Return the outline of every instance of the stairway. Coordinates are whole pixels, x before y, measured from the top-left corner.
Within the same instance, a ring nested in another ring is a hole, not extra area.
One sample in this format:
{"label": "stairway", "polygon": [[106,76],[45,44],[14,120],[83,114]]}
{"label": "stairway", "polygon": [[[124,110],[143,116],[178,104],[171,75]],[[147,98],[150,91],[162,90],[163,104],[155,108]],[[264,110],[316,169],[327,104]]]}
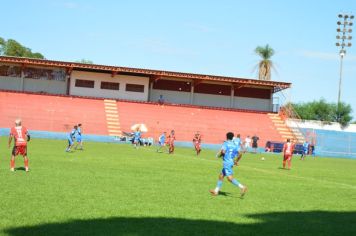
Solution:
{"label": "stairway", "polygon": [[111,136],[121,136],[122,134],[120,126],[119,117],[117,108],[117,104],[115,100],[113,100],[105,99],[104,102],[105,111],[106,115],[106,119],[108,134]]}
{"label": "stairway", "polygon": [[301,133],[298,128],[292,128],[288,126],[287,125],[283,119],[278,115],[280,114],[272,113],[268,113],[269,118],[270,118],[275,126],[277,131],[279,132],[283,139],[284,142],[287,139],[293,139],[300,143],[304,142],[305,138],[304,137]]}

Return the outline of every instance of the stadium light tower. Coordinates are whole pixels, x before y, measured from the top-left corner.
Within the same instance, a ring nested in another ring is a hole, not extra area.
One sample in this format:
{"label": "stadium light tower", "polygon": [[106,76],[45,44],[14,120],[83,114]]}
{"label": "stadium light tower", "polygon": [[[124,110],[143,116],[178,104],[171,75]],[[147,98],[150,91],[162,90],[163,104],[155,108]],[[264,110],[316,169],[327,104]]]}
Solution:
{"label": "stadium light tower", "polygon": [[338,102],[338,111],[339,109],[339,105],[341,101],[341,95],[342,75],[343,63],[343,59],[346,54],[346,47],[351,47],[351,43],[352,35],[351,37],[354,15],[350,14],[345,14],[341,13],[337,15],[339,19],[337,22],[338,28],[337,26],[337,31],[338,33],[336,37],[337,40],[336,45],[340,49],[339,53],[340,57],[340,76],[339,81]]}

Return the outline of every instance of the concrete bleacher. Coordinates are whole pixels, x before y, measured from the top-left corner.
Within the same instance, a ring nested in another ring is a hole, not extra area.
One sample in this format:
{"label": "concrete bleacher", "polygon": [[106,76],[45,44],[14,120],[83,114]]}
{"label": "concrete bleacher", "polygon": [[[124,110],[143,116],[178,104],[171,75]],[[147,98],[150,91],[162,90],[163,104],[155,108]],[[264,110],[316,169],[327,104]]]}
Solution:
{"label": "concrete bleacher", "polygon": [[36,94],[5,92],[0,92],[0,111],[1,115],[0,124],[2,128],[13,126],[15,118],[20,118],[23,120],[23,124],[31,130],[49,131],[56,132],[67,132],[71,130],[75,124],[82,123],[84,127],[83,128],[85,133],[90,134],[107,135],[106,118],[102,100],[87,99],[71,97]]}
{"label": "concrete bleacher", "polygon": [[177,140],[186,141],[191,141],[195,132],[200,131],[203,137],[203,143],[220,143],[224,141],[226,132],[231,131],[236,134],[240,133],[243,139],[248,135],[252,136],[255,134],[260,137],[259,146],[264,146],[267,140],[274,140],[278,141],[283,139],[276,129],[276,128],[267,113],[247,112],[228,110],[209,109],[198,107],[193,107],[166,105],[161,106],[156,104],[130,103],[117,101],[121,127],[122,131],[128,131],[133,123],[143,123],[148,126],[149,132],[145,135],[157,138],[164,130],[168,132],[172,129],[175,130]]}
{"label": "concrete bleacher", "polygon": [[[194,106],[164,105],[163,106],[153,103],[116,101],[118,116],[117,127],[121,129],[120,132],[131,132],[130,127],[136,123],[143,123],[147,125],[149,132],[145,133],[143,137],[152,137],[156,139],[164,131],[168,132],[173,128],[176,132],[177,141],[191,142],[193,136],[196,131],[201,131],[204,143],[214,144],[218,144],[224,141],[226,132],[231,131],[235,133],[240,133],[243,139],[248,135],[252,136],[255,134],[260,137],[259,146],[263,148],[267,140],[281,141],[283,139],[267,113],[240,111],[236,110],[205,108]],[[68,132],[74,124],[81,123],[83,124],[85,134],[102,135],[110,135],[110,124],[108,124],[106,107],[104,99],[94,99],[77,97],[36,94],[0,91],[0,111],[2,115],[0,122],[0,128],[7,128],[13,125],[15,119],[19,117],[23,120],[25,126],[32,130],[56,132]]]}

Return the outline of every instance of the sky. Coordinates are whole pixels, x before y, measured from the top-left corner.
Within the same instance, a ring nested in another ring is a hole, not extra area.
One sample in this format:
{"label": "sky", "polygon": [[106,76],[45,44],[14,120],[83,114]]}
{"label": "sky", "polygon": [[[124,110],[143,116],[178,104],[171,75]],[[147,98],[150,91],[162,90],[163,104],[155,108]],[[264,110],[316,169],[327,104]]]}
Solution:
{"label": "sky", "polygon": [[[72,61],[87,59],[100,64],[217,75],[245,78],[258,78],[255,68],[260,58],[253,52],[256,47],[268,44],[276,51],[272,59],[276,69],[272,74],[272,80],[292,83],[292,87],[280,97],[280,102],[307,102],[323,98],[330,102],[337,102],[340,67],[339,49],[335,46],[336,40],[337,16],[340,12],[347,13],[356,13],[356,0],[248,0],[170,0],[111,0],[71,0],[67,1],[51,0],[0,0],[1,6],[0,37],[16,40],[33,51],[42,53],[47,59],[54,60]],[[354,46],[348,48],[343,65],[342,87],[341,100],[352,106],[354,120],[356,120],[356,41]]]}

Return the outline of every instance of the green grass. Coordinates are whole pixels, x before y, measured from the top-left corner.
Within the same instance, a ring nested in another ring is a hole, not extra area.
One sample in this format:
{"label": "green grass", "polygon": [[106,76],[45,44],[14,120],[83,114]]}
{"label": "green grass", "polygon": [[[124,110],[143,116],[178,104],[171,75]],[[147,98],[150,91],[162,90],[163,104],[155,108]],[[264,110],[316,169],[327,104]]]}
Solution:
{"label": "green grass", "polygon": [[[199,158],[195,157],[193,149],[177,148],[175,154],[156,153],[154,147],[148,147],[135,150],[129,145],[98,143],[85,143],[85,150],[65,154],[66,141],[32,139],[29,145],[30,174],[18,169],[15,173],[9,172],[9,153],[6,138],[2,137],[0,141],[0,235],[7,235],[144,235],[314,235],[356,235],[356,160],[320,158],[314,160],[309,157],[304,162],[294,157],[292,171],[278,169],[281,165],[281,155],[264,155],[265,161],[260,160],[261,155],[246,154],[235,172],[235,177],[248,186],[250,190],[242,200],[237,188],[225,181],[222,190],[222,194],[216,197],[210,196],[208,190],[215,187],[218,174],[221,169],[221,160],[214,157],[215,153],[209,150],[204,150]],[[23,159],[19,156],[16,161],[16,167],[23,166]]]}

